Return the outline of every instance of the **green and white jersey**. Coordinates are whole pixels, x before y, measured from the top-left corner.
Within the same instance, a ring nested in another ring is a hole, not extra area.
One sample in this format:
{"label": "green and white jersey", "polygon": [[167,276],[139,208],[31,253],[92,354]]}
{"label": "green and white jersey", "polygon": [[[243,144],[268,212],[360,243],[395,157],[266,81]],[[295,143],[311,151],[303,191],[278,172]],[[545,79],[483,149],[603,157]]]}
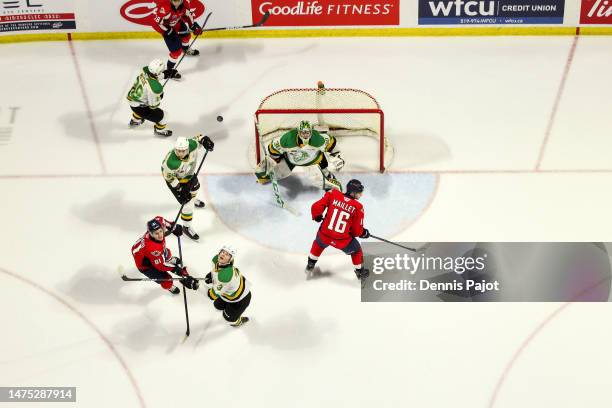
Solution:
{"label": "green and white jersey", "polygon": [[197,167],[198,153],[198,137],[188,139],[189,149],[189,154],[182,159],[179,159],[173,148],[164,158],[161,168],[164,179],[174,188],[180,183],[187,183],[194,175]]}
{"label": "green and white jersey", "polygon": [[140,73],[133,85],[129,91],[127,97],[130,106],[135,107],[139,107],[146,106],[151,108],[155,108],[159,107],[162,98],[163,88],[160,82],[149,74],[148,67],[143,67],[143,72]]}
{"label": "green and white jersey", "polygon": [[232,303],[240,301],[250,293],[250,282],[243,276],[238,268],[233,265],[233,262],[228,265],[220,266],[218,262],[218,255],[212,258],[212,268],[211,272],[212,280],[212,285],[209,291],[209,295],[214,301],[220,296],[224,301]]}
{"label": "green and white jersey", "polygon": [[273,140],[268,146],[268,151],[272,157],[285,154],[289,162],[297,166],[308,166],[319,163],[323,156],[323,152],[331,151],[335,145],[335,138],[327,134],[322,134],[314,129],[307,144],[303,144],[299,137],[297,128],[292,130]]}

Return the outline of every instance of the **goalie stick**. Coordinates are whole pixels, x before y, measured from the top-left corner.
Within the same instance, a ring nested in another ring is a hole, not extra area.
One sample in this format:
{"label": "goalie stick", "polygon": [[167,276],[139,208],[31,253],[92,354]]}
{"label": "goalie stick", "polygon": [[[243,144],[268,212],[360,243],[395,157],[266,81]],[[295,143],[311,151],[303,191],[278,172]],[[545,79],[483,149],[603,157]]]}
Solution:
{"label": "goalie stick", "polygon": [[[269,158],[267,150],[265,146],[260,146],[264,153],[264,159],[266,168],[266,172],[270,177],[273,189],[275,200],[279,207],[285,209],[291,213],[296,216],[302,215],[296,210],[285,202],[280,192],[274,169],[269,169]],[[256,120],[255,125],[257,128],[259,125],[257,121]]]}

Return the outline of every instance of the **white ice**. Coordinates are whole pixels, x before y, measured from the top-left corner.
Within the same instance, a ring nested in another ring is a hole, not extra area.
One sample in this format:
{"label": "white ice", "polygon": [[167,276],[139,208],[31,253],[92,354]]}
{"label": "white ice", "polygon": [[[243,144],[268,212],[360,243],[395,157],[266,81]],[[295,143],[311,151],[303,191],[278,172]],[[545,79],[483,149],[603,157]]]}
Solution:
{"label": "white ice", "polygon": [[216,250],[225,242],[239,248],[237,264],[253,284],[253,302],[247,313],[253,320],[240,329],[229,328],[202,293],[188,292],[192,334],[183,345],[184,317],[182,298],[169,296],[153,284],[125,283],[118,278],[117,265],[132,266],[130,247],[144,231],[146,220],[157,214],[172,218],[178,209],[159,173],[160,162],[173,141],[153,137],[150,124],[131,131],[125,94],[139,68],[153,58],[167,55],[162,41],[94,41],[73,43],[59,42],[0,45],[2,86],[0,128],[10,128],[10,138],[0,140],[0,188],[2,192],[3,233],[0,239],[1,386],[77,386],[79,407],[249,406],[434,407],[611,406],[608,388],[612,357],[606,350],[612,341],[609,304],[526,304],[360,303],[360,291],[347,256],[329,249],[319,261],[329,277],[306,281],[302,272],[316,225],[307,220],[308,205],[320,195],[296,178],[287,180],[282,189],[303,214],[299,218],[273,206],[271,191],[254,183],[247,155],[253,140],[253,115],[261,99],[277,89],[312,86],[320,79],[329,87],[355,87],[375,95],[385,111],[387,134],[396,151],[387,175],[376,174],[376,150],[367,140],[352,152],[343,181],[358,175],[365,183],[366,226],[383,237],[406,241],[612,241],[612,160],[612,94],[609,84],[612,37],[580,37],[559,95],[574,37],[488,37],[479,38],[327,38],[200,41],[201,58],[183,63],[184,82],[169,84],[162,107],[169,112],[169,126],[179,135],[209,134],[216,143],[200,178],[207,209],[196,211],[194,224],[202,237],[201,243],[184,242],[183,255],[193,275],[204,275]]}

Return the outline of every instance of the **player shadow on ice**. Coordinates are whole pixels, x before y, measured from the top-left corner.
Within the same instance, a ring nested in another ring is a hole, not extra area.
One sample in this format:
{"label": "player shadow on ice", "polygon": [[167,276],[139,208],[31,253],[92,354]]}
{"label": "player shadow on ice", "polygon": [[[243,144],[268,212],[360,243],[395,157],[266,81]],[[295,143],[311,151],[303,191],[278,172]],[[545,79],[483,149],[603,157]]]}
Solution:
{"label": "player shadow on ice", "polygon": [[179,67],[179,71],[185,76],[186,81],[190,73],[204,72],[211,68],[216,69],[224,64],[230,63],[234,64],[239,63],[245,64],[252,60],[252,56],[263,51],[264,47],[263,43],[241,42],[229,42],[213,44],[204,43],[197,41],[194,47],[200,50],[200,56],[196,58],[186,57]]}
{"label": "player shadow on ice", "polygon": [[75,205],[72,209],[72,213],[78,218],[86,223],[111,227],[115,227],[123,231],[133,232],[136,234],[144,232],[143,227],[151,216],[151,214],[171,214],[176,212],[176,205],[169,200],[163,205],[156,204],[152,202],[146,203],[147,212],[143,212],[143,202],[132,202],[128,201],[124,198],[125,192],[117,190],[113,190],[87,204],[81,205]]}
{"label": "player shadow on ice", "polygon": [[175,136],[181,136],[189,138],[193,137],[199,134],[208,135],[216,144],[230,138],[229,129],[240,129],[245,122],[245,118],[234,118],[224,121],[222,125],[217,122],[216,118],[218,114],[226,112],[226,107],[220,107],[214,111],[201,114],[194,121],[189,123],[183,122],[172,122],[171,116],[168,123],[168,128],[172,129],[173,133],[173,141]]}
{"label": "player shadow on ice", "polygon": [[[113,144],[140,141],[144,143],[149,143],[153,140],[167,140],[167,138],[153,135],[153,124],[148,122],[135,129],[129,129],[128,124],[132,112],[127,105],[119,105],[113,113],[115,107],[111,106],[92,112],[94,124],[101,144]],[[216,121],[217,111],[203,114],[190,123],[174,122],[170,119],[168,123],[168,128],[173,130],[175,136],[192,137],[200,133],[209,135],[216,142],[230,137],[228,129],[241,126],[244,121],[242,118],[231,120],[222,125]],[[59,121],[63,126],[65,135],[90,143],[96,143],[92,135],[90,120],[85,110],[81,112],[70,112],[60,116]],[[219,108],[218,112],[225,111]]]}
{"label": "player shadow on ice", "polygon": [[148,303],[160,295],[160,291],[157,285],[149,285],[145,286],[140,282],[125,282],[121,280],[118,272],[111,267],[96,265],[91,265],[82,268],[68,281],[60,285],[60,291],[82,304],[103,305],[133,304],[140,305]]}
{"label": "player shadow on ice", "polygon": [[[282,189],[281,193],[284,199],[295,199],[300,195],[306,195],[314,197],[323,193],[321,189],[313,185],[307,178],[307,176],[302,172],[296,171],[291,175],[277,182]],[[255,180],[254,175],[252,179],[253,183],[249,182],[247,186],[244,185],[244,181],[240,179],[229,179],[220,184],[219,188],[227,192],[235,194],[238,191],[244,192],[248,195],[248,190],[256,189],[260,190],[264,189],[269,190],[269,196],[272,202],[274,196],[271,185],[260,185],[254,182]],[[281,211],[283,210],[277,206],[278,210]]]}
{"label": "player shadow on ice", "polygon": [[[346,274],[344,271],[333,273],[328,269],[316,267],[314,275],[308,277],[305,272],[306,258],[307,254],[304,253],[303,264],[296,264],[295,255],[288,255],[286,258],[279,255],[269,261],[268,267],[264,267],[267,277],[271,279],[274,284],[285,287],[294,287],[303,285],[309,281],[324,280],[346,287],[355,289],[360,287],[358,282],[353,274],[347,270]],[[341,253],[333,253],[333,255],[342,256],[347,256]]]}
{"label": "player shadow on ice", "polygon": [[[167,354],[172,352],[178,345],[185,332],[185,316],[180,314],[181,309],[177,307],[171,322],[164,318],[155,318],[145,310],[138,314],[129,318],[118,321],[113,327],[110,336],[115,344],[119,344],[128,348],[134,351],[145,351],[152,347],[164,349]],[[176,298],[182,302],[182,298]]]}
{"label": "player shadow on ice", "polygon": [[[192,335],[195,339],[194,349],[205,349],[211,343],[235,330],[239,330],[244,332],[249,342],[255,346],[268,347],[278,350],[291,350],[316,348],[323,340],[323,334],[330,335],[335,328],[331,321],[314,321],[308,313],[301,309],[285,313],[281,315],[268,316],[260,319],[256,316],[250,316],[251,320],[239,329],[230,327],[223,320],[220,313],[211,306],[209,313],[216,313],[221,324],[216,321],[210,321],[194,330]],[[244,315],[249,315],[248,310]]]}

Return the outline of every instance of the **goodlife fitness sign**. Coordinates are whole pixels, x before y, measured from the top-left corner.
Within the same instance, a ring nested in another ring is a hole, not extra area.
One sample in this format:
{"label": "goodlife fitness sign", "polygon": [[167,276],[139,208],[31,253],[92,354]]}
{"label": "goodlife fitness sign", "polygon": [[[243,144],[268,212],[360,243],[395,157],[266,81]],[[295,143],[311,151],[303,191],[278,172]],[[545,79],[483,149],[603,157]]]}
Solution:
{"label": "goodlife fitness sign", "polygon": [[612,24],[612,2],[608,0],[582,0],[580,20],[580,24]]}
{"label": "goodlife fitness sign", "polygon": [[310,1],[288,0],[251,0],[253,22],[259,21],[266,12],[270,11],[270,17],[265,26],[344,26],[399,25],[400,19],[400,0],[314,0]]}

